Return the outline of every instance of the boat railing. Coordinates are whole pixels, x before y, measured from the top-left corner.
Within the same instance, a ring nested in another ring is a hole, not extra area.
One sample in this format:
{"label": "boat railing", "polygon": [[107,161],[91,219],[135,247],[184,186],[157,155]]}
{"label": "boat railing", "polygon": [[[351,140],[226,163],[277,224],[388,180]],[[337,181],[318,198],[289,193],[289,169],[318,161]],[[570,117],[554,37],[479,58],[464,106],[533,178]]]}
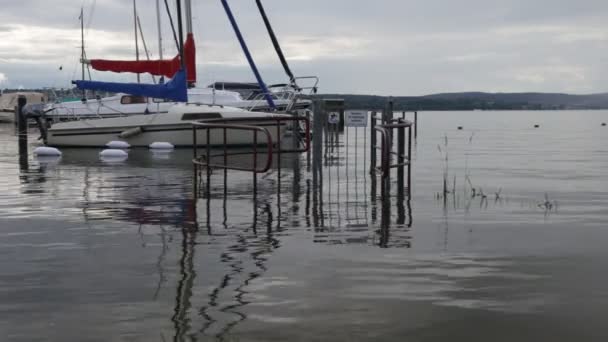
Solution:
{"label": "boat railing", "polygon": [[[267,93],[259,93],[252,99],[253,104],[247,109],[251,111],[264,106],[266,102],[266,95],[270,95],[275,100],[282,101],[286,101],[285,111],[287,112],[292,110],[300,97],[303,96],[308,96],[316,94],[318,88],[319,80],[318,76],[303,76],[294,78],[293,83],[282,87],[273,89]],[[313,80],[312,85],[302,86],[298,85],[298,81],[303,81],[306,80]]]}

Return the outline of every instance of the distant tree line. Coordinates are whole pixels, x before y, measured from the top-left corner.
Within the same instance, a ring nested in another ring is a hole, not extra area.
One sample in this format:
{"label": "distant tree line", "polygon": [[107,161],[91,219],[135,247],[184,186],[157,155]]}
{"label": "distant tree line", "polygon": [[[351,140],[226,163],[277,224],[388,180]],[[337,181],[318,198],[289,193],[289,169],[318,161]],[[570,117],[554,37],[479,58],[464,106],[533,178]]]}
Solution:
{"label": "distant tree line", "polygon": [[[575,109],[608,109],[608,95],[604,94],[594,95],[576,95],[548,96],[553,94],[536,94],[532,95],[523,93],[518,96],[514,94],[497,94],[477,93],[477,96],[471,93],[460,93],[463,95],[455,94],[443,94],[415,97],[392,97],[395,110],[400,111],[449,111],[492,110],[552,110]],[[321,94],[315,96],[316,98],[327,99],[337,98],[344,99],[348,109],[383,109],[390,98],[385,96],[338,94]]]}

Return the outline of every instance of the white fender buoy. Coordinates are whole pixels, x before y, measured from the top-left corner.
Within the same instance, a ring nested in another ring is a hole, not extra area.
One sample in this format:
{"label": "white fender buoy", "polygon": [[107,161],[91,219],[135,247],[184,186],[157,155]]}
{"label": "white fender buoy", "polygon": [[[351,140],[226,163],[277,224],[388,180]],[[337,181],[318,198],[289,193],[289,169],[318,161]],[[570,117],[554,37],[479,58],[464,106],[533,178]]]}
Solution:
{"label": "white fender buoy", "polygon": [[37,156],[61,156],[62,152],[57,149],[57,148],[40,146],[34,149],[33,153]]}
{"label": "white fender buoy", "polygon": [[112,141],[106,144],[106,146],[110,149],[128,149],[131,147],[129,143],[122,141]]}
{"label": "white fender buoy", "polygon": [[174,145],[170,143],[166,142],[155,142],[149,145],[150,150],[151,149],[156,150],[170,150],[174,149]]}
{"label": "white fender buoy", "polygon": [[125,160],[128,156],[128,154],[126,151],[118,149],[108,149],[104,150],[99,154],[101,158],[106,158],[119,159],[124,158]]}

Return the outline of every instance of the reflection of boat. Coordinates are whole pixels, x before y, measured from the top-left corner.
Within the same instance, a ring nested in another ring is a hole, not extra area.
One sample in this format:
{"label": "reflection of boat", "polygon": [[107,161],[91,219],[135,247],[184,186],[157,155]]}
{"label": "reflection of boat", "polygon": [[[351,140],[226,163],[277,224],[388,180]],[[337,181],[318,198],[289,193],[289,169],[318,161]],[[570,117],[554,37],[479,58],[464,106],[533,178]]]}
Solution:
{"label": "reflection of boat", "polygon": [[[207,105],[180,104],[174,106],[165,114],[136,115],[125,117],[75,121],[55,124],[48,130],[47,145],[56,146],[102,147],[110,141],[119,139],[127,142],[132,146],[148,146],[154,142],[168,142],[177,147],[193,146],[192,122],[198,120],[228,118],[232,120],[242,118],[242,121],[232,121],[231,123],[254,125],[260,127],[266,126],[270,128],[279,127],[278,132],[275,128],[268,130],[273,142],[278,142],[285,132],[286,125],[270,121],[256,123],[255,119],[274,117],[287,117],[284,115],[252,112],[236,108]],[[233,129],[227,129],[226,145],[235,146],[251,146],[254,142],[254,136],[251,132]],[[210,145],[224,145],[224,138],[222,130],[212,130],[210,136]],[[206,145],[207,138],[205,129],[198,129],[197,139],[199,145]],[[257,140],[261,145],[268,140],[260,135]]]}

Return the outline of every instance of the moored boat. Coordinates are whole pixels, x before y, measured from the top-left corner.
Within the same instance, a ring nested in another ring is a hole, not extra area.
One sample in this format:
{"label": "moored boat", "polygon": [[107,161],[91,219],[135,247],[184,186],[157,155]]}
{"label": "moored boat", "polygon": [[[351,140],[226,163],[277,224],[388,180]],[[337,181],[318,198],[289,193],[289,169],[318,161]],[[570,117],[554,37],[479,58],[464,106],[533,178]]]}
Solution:
{"label": "moored boat", "polygon": [[[47,132],[47,145],[61,147],[104,147],[108,142],[119,140],[127,142],[133,147],[145,147],[155,142],[167,142],[177,147],[189,147],[193,146],[192,121],[230,119],[230,124],[249,125],[267,128],[273,142],[279,141],[285,132],[288,125],[284,122],[267,121],[270,118],[291,117],[287,115],[254,112],[232,107],[226,107],[215,105],[189,104],[179,104],[170,108],[168,112],[163,114],[135,115],[124,117],[74,121],[54,124]],[[235,129],[227,129],[226,140],[226,146],[251,146],[255,141],[252,132]],[[209,139],[210,145],[224,145],[224,137],[223,130],[211,130]],[[207,134],[205,129],[198,129],[197,134],[198,145],[203,146],[207,144]],[[257,144],[263,144],[265,140],[259,136]]]}

